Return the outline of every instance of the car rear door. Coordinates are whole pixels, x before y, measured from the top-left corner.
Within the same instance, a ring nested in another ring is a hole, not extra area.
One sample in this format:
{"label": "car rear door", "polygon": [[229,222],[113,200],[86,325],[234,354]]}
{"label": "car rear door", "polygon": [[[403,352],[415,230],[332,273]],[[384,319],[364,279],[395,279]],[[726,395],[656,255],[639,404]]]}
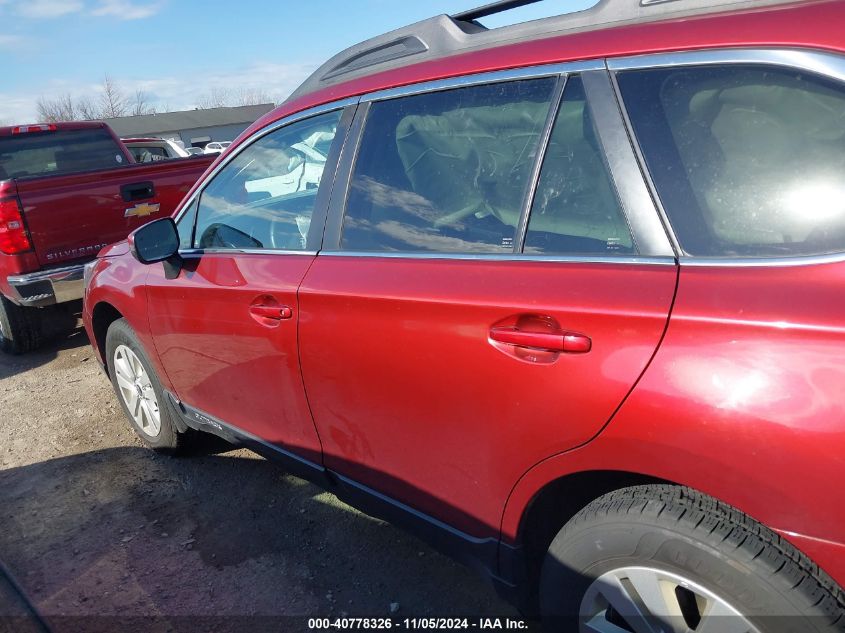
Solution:
{"label": "car rear door", "polygon": [[[331,111],[312,113],[258,134],[225,162],[200,189],[179,220],[184,267],[175,278],[161,267],[152,267],[147,282],[150,327],[163,367],[178,397],[195,422],[229,430],[319,463],[320,446],[305,398],[298,359],[298,286],[313,260],[321,237],[336,159],[352,113],[337,107]],[[333,139],[329,156],[304,154],[293,146],[315,137]]]}
{"label": "car rear door", "polygon": [[665,329],[676,285],[677,269],[673,251],[639,172],[607,75],[600,64],[580,64],[559,68],[518,71],[374,96],[363,100],[355,124],[365,121],[356,152],[349,143],[340,168],[349,185],[346,197],[334,192],[324,248],[307,273],[300,289],[300,346],[303,375],[329,469],[476,537],[496,536],[505,500],[519,477],[540,460],[587,443],[607,424],[648,364]]}

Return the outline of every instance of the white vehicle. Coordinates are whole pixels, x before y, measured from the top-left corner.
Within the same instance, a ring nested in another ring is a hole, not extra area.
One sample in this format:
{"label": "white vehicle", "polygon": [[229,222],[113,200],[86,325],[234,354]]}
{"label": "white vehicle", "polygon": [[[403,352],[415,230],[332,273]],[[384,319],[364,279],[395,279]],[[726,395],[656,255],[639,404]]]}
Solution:
{"label": "white vehicle", "polygon": [[187,157],[191,155],[186,150],[171,140],[158,138],[127,138],[121,139],[130,151],[137,162],[141,163]]}
{"label": "white vehicle", "polygon": [[204,149],[204,153],[207,154],[218,153],[216,154],[222,153],[230,144],[231,146],[231,141],[226,141],[222,142],[211,142],[206,145]]}
{"label": "white vehicle", "polygon": [[199,155],[204,153],[203,148],[197,147],[193,147],[193,146],[185,149],[186,152],[190,155]]}

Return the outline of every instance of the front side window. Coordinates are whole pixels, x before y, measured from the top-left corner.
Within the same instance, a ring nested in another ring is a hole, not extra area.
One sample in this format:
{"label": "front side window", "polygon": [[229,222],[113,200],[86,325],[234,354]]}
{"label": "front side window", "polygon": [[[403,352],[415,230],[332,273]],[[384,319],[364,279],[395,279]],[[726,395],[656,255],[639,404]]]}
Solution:
{"label": "front side window", "polygon": [[262,137],[241,152],[219,172],[201,193],[194,236],[194,247],[202,249],[256,249],[305,250],[314,205],[327,159],[326,149],[334,139],[341,112],[336,111],[291,124]]}
{"label": "front side window", "polygon": [[633,254],[635,250],[631,234],[607,167],[587,102],[582,80],[578,75],[567,80],[562,101],[543,161],[540,177],[533,201],[524,246],[524,254],[564,254],[609,256]]}
{"label": "front side window", "polygon": [[347,250],[417,252],[513,253],[515,233],[557,79],[541,78],[461,88],[392,99],[371,104],[350,185],[340,245]]}
{"label": "front side window", "polygon": [[845,88],[837,82],[795,70],[744,65],[735,65],[623,71],[617,75],[621,92],[650,173],[683,250],[689,255],[721,257],[768,257],[814,255],[845,251]]}

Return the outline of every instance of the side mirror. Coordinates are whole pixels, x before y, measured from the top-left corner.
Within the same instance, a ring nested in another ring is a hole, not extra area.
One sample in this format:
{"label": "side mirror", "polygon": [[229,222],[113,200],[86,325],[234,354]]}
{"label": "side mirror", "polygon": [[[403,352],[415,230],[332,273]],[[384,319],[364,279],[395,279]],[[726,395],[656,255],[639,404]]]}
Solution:
{"label": "side mirror", "polygon": [[183,261],[178,252],[180,243],[177,227],[172,218],[164,218],[145,225],[141,227],[128,236],[128,242],[132,255],[141,263],[145,265],[163,261],[166,279],[177,279],[183,267]]}
{"label": "side mirror", "polygon": [[141,264],[151,264],[167,260],[177,255],[179,248],[179,237],[177,228],[173,219],[168,217],[151,222],[139,228],[129,235],[128,242],[132,254]]}

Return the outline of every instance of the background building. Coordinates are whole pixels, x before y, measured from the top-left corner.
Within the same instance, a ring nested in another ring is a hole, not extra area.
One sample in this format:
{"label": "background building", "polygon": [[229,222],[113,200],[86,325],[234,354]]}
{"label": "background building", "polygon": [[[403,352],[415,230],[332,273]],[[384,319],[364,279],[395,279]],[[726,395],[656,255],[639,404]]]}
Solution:
{"label": "background building", "polygon": [[105,119],[119,137],[158,137],[182,142],[185,147],[202,147],[210,141],[231,141],[254,121],[274,108],[274,104],[269,103],[258,105],[201,109]]}

